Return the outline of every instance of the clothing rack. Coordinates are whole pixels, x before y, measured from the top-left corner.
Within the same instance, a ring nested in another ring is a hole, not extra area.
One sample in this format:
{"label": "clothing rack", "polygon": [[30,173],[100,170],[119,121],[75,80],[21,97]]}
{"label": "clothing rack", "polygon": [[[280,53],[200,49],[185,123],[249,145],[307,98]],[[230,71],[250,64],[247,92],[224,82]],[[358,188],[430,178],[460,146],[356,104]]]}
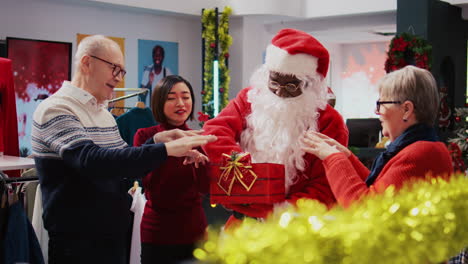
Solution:
{"label": "clothing rack", "polygon": [[6,178],[4,182],[8,184],[13,183],[26,182],[35,181],[39,181],[39,178],[36,176],[28,176],[26,177],[22,177]]}
{"label": "clothing rack", "polygon": [[115,106],[111,106],[111,107],[108,108],[111,109],[124,109],[128,110],[133,108],[135,107],[128,107],[124,106],[126,107]]}
{"label": "clothing rack", "polygon": [[148,89],[146,88],[114,88],[114,91],[125,91],[123,92],[130,91],[136,91],[136,93],[131,94],[127,95],[112,99],[108,101],[110,103],[122,100],[133,97],[138,95],[143,94],[148,92]]}
{"label": "clothing rack", "polygon": [[1,170],[0,173],[0,183],[10,184],[13,183],[26,182],[33,181],[37,181],[40,179],[36,176],[33,176],[17,177],[8,178]]}

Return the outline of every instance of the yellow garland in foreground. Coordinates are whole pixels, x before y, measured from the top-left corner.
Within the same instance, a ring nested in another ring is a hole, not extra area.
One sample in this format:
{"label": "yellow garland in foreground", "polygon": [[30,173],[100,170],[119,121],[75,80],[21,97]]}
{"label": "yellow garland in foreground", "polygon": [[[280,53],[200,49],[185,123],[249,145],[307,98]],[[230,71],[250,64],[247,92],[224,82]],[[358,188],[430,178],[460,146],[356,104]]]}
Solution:
{"label": "yellow garland in foreground", "polygon": [[429,182],[418,182],[412,188],[406,187],[395,195],[392,187],[383,194],[368,198],[348,209],[337,208],[327,211],[323,205],[311,200],[299,200],[297,209],[289,207],[276,212],[265,222],[261,223],[247,218],[235,232],[221,233],[210,231],[209,240],[194,251],[194,255],[203,263],[253,264],[276,263],[342,263],[346,264],[367,263],[391,264],[408,263],[440,263],[455,255],[464,247],[468,245],[468,179],[457,175],[449,182],[434,179]]}

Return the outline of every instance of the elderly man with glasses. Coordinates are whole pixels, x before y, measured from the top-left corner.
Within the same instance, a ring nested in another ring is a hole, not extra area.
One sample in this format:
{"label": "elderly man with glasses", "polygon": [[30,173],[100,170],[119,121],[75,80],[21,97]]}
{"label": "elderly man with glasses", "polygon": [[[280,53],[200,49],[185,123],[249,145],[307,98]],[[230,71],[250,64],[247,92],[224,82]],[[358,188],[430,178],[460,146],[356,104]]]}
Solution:
{"label": "elderly man with glasses", "polygon": [[129,211],[130,201],[123,178],[142,177],[156,168],[170,156],[179,157],[201,155],[198,151],[191,149],[217,139],[212,136],[202,136],[198,131],[186,132],[177,130],[173,132],[156,134],[153,138],[156,144],[149,144],[138,147],[128,147],[119,134],[116,122],[113,117],[107,110],[107,100],[111,98],[113,90],[125,75],[124,58],[119,46],[113,41],[100,35],[84,38],[77,49],[75,57],[75,72],[71,82],[65,81],[59,91],[42,102],[35,111],[32,133],[32,144],[43,197],[43,218],[45,227],[49,233],[49,263],[99,263],[120,264],[126,262],[126,238],[130,217]]}
{"label": "elderly man with glasses", "polygon": [[[327,103],[327,87],[325,79],[329,65],[329,54],[325,47],[318,41],[307,33],[293,29],[283,29],[277,33],[267,48],[265,62],[251,77],[251,86],[242,90],[218,116],[205,123],[204,129],[207,134],[217,135],[219,141],[203,146],[212,163],[222,163],[223,154],[231,155],[233,152],[250,154],[253,163],[274,163],[284,165],[285,171],[284,201],[293,204],[300,198],[316,199],[329,207],[336,202],[326,179],[322,163],[317,157],[305,153],[301,148],[301,136],[307,131],[318,131],[327,135],[345,145],[348,141],[348,132],[341,115]],[[222,204],[233,211],[233,216],[228,221],[227,226],[231,226],[246,216],[258,218],[265,218],[276,205],[263,203],[237,204]],[[280,171],[271,171],[272,174],[282,175]],[[257,177],[265,178],[265,174]]]}

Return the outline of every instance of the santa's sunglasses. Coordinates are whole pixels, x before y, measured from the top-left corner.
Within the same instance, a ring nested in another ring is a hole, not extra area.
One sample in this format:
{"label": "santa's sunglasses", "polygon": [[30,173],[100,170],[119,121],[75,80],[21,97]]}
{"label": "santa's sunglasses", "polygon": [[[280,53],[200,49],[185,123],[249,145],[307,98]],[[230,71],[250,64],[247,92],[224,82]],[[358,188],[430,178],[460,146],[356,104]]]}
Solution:
{"label": "santa's sunglasses", "polygon": [[271,90],[272,89],[277,90],[281,88],[282,87],[288,91],[289,92],[296,92],[300,87],[301,83],[297,84],[297,85],[293,83],[287,83],[286,85],[282,85],[275,81],[271,81],[271,79],[269,82]]}

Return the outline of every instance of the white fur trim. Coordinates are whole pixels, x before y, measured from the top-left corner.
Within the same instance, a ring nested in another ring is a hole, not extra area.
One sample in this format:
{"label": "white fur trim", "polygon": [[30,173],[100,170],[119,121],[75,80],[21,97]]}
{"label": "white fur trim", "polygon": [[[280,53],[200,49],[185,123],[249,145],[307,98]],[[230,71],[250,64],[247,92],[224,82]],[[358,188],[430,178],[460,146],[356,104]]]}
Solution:
{"label": "white fur trim", "polygon": [[269,70],[289,74],[293,74],[297,76],[314,76],[319,75],[316,71],[318,64],[318,59],[310,55],[302,53],[291,55],[286,51],[275,46],[271,44],[267,48],[265,62],[265,64]]}

